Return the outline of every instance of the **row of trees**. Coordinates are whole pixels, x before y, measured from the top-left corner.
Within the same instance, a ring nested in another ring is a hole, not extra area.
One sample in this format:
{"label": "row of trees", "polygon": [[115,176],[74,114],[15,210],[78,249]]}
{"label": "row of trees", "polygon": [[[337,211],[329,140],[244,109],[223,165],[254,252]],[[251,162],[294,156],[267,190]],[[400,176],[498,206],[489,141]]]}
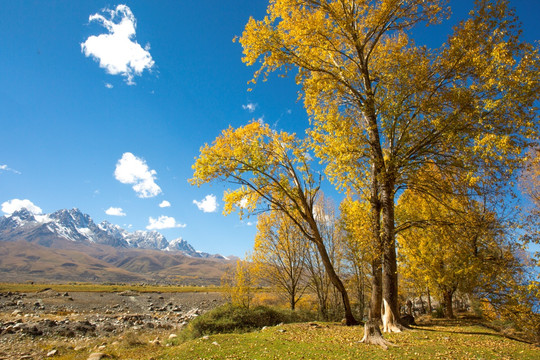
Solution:
{"label": "row of trees", "polygon": [[[404,274],[445,292],[448,302],[456,290],[471,287],[469,273],[477,273],[482,280],[499,278],[494,274],[485,273],[484,264],[511,265],[516,253],[504,228],[501,203],[509,199],[508,193],[526,159],[527,149],[535,145],[539,132],[536,106],[540,90],[540,60],[538,48],[521,40],[518,20],[505,0],[478,0],[468,19],[457,24],[443,45],[432,49],[414,42],[413,35],[422,25],[430,26],[444,21],[450,12],[445,0],[270,0],[265,19],[250,19],[240,40],[244,50],[244,61],[249,65],[258,65],[253,81],[272,73],[299,70],[296,76],[312,125],[305,140],[256,122],[240,128],[225,130],[212,145],[203,147],[195,164],[192,182],[199,185],[216,179],[227,180],[240,186],[225,194],[226,213],[236,209],[242,214],[265,211],[285,217],[317,251],[329,279],[341,295],[347,324],[355,324],[347,290],[333,263],[324,242],[324,220],[317,215],[317,202],[322,176],[312,170],[311,161],[315,157],[324,162],[327,179],[350,196],[348,205],[344,205],[345,222],[358,254],[369,263],[371,277],[370,324],[382,319],[383,331],[400,331],[398,304],[398,240],[402,247],[400,264],[415,270]],[[435,271],[443,281],[431,281],[425,276]],[[402,215],[395,207],[404,208]]]}

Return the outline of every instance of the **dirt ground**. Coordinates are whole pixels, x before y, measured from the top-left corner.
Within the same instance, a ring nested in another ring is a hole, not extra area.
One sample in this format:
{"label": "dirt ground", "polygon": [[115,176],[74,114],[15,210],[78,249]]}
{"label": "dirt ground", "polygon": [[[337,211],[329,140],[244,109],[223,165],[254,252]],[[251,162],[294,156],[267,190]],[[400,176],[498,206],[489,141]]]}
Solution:
{"label": "dirt ground", "polygon": [[0,293],[0,359],[35,359],[52,358],[65,349],[75,350],[86,349],[90,355],[112,339],[125,339],[127,333],[132,337],[138,333],[156,337],[154,341],[162,340],[177,333],[195,317],[224,303],[222,295],[218,293],[195,292],[191,293],[141,293],[130,291],[112,293],[86,292],[59,293],[51,289],[35,293]]}

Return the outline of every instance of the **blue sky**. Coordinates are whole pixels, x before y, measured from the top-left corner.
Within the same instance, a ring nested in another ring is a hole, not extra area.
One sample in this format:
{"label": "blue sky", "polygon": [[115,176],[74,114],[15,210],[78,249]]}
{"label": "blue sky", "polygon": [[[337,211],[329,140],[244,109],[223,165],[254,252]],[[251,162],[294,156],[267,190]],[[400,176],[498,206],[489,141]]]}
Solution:
{"label": "blue sky", "polygon": [[[240,221],[236,215],[223,217],[221,196],[227,184],[216,184],[195,188],[186,182],[192,175],[191,166],[201,146],[213,140],[227,126],[237,127],[259,118],[284,130],[302,133],[309,123],[301,105],[297,100],[297,89],[293,79],[272,78],[249,92],[247,83],[254,70],[241,63],[241,45],[232,42],[233,37],[240,34],[250,15],[260,20],[265,14],[267,2],[242,0],[172,1],[130,1],[118,3],[103,1],[38,1],[0,1],[0,135],[0,204],[5,204],[4,213],[17,206],[15,199],[28,200],[46,214],[59,209],[77,207],[98,222],[106,220],[132,230],[157,229],[170,240],[181,236],[197,249],[208,252],[242,256],[252,248],[255,231],[255,218]],[[523,23],[523,36],[528,42],[540,39],[539,19],[540,0],[510,0]],[[443,40],[452,22],[419,34],[425,42]],[[472,1],[456,1],[456,17],[465,15]],[[126,67],[126,55],[131,55],[133,67]],[[129,43],[130,20],[136,24]],[[105,27],[114,24],[114,35]],[[111,24],[111,11],[116,11],[116,16]],[[125,17],[125,21],[121,27],[118,21]]]}

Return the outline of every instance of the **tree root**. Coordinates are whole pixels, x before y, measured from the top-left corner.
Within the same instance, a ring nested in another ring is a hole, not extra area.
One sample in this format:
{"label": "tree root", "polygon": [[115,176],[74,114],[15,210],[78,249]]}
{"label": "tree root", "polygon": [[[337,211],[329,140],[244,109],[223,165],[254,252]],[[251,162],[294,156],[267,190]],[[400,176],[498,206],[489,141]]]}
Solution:
{"label": "tree root", "polygon": [[364,324],[364,335],[361,341],[361,343],[377,345],[381,346],[383,349],[387,350],[389,346],[396,346],[396,345],[384,339],[377,323],[373,321],[369,320]]}

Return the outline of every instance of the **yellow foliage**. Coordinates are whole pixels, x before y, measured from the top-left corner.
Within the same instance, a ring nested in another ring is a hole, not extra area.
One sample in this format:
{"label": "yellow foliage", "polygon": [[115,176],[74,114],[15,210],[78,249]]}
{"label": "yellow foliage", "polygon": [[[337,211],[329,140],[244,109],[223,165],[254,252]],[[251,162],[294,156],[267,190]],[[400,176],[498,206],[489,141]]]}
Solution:
{"label": "yellow foliage", "polygon": [[253,301],[255,282],[253,275],[253,271],[249,262],[244,260],[238,260],[234,268],[229,268],[222,277],[221,281],[221,285],[224,289],[227,298],[232,304],[244,307],[249,308]]}

